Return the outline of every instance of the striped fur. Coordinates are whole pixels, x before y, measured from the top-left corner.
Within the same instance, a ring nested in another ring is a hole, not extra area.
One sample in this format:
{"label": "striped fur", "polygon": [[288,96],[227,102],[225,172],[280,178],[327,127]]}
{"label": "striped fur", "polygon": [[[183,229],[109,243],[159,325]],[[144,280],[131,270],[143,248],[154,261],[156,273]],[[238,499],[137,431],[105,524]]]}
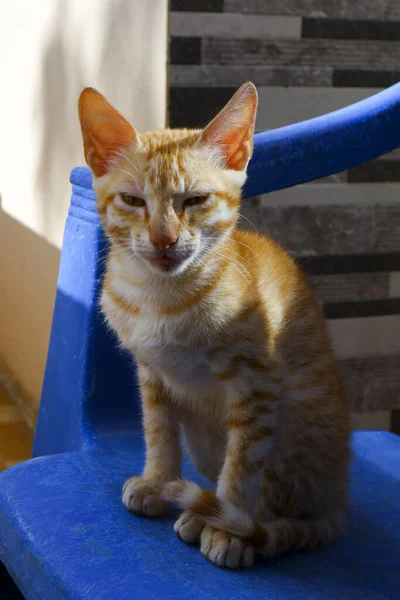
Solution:
{"label": "striped fur", "polygon": [[[86,158],[93,172],[99,212],[111,245],[100,303],[107,322],[136,360],[141,390],[147,459],[142,475],[130,478],[123,487],[123,504],[134,513],[155,517],[163,513],[169,500],[185,509],[175,526],[176,533],[186,543],[200,543],[201,552],[216,565],[231,568],[251,565],[256,550],[269,557],[294,548],[301,549],[319,547],[339,535],[346,510],[349,451],[349,416],[322,313],[306,279],[294,261],[272,239],[236,228],[247,163],[251,156],[257,96],[254,86],[246,83],[205,130],[169,130],[140,134],[93,89],[83,91],[79,106]],[[198,489],[194,484],[181,481],[181,441],[196,466],[215,486],[215,492]]]}

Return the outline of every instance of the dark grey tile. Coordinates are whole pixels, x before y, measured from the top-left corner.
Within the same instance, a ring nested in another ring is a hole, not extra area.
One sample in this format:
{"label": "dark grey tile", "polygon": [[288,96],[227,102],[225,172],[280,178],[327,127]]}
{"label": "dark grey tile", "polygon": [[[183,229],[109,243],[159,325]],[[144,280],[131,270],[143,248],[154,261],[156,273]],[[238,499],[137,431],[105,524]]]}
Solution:
{"label": "dark grey tile", "polygon": [[332,69],[328,67],[285,67],[229,65],[192,65],[192,66],[173,64],[169,66],[168,77],[170,87],[239,87],[244,81],[251,80],[256,86],[279,86],[326,87],[332,85]]}
{"label": "dark grey tile", "polygon": [[348,171],[348,183],[368,183],[391,182],[400,182],[400,161],[396,160],[387,159],[383,160],[376,160],[368,162],[353,168]]}
{"label": "dark grey tile", "polygon": [[297,261],[309,275],[371,273],[379,272],[384,273],[388,273],[400,270],[400,253],[380,253],[378,254],[362,254],[327,256],[308,256],[298,257]]}
{"label": "dark grey tile", "polygon": [[400,63],[400,42],[387,42],[372,40],[324,40],[320,39],[293,41],[281,40],[273,41],[266,39],[239,39],[223,37],[204,37],[203,42],[203,63],[208,64],[244,65],[297,66],[307,66],[330,67],[337,69],[363,69],[367,66],[373,70],[381,69],[390,70],[397,70]]}
{"label": "dark grey tile", "polygon": [[381,431],[390,431],[391,411],[368,411],[370,412],[354,413],[351,414],[352,431],[362,431],[366,430]]}
{"label": "dark grey tile", "polygon": [[248,13],[286,14],[310,17],[328,17],[346,19],[375,19],[400,20],[400,3],[396,0],[389,0],[385,1],[381,0],[225,0],[224,5],[225,11]]}
{"label": "dark grey tile", "polygon": [[385,298],[387,299],[360,301],[334,302],[324,303],[323,308],[324,314],[326,319],[342,319],[392,315],[400,315],[400,298]]}
{"label": "dark grey tile", "polygon": [[178,11],[185,12],[183,11],[198,12],[222,12],[223,8],[224,0],[170,0],[170,11]]}
{"label": "dark grey tile", "polygon": [[374,250],[377,252],[385,252],[400,251],[400,206],[396,204],[394,205],[376,205],[375,209],[374,226],[373,238],[374,240]]}
{"label": "dark grey tile", "polygon": [[346,393],[352,411],[357,412],[363,412],[375,410],[392,410],[400,408],[400,356],[384,356],[378,357],[342,360],[339,364]]}
{"label": "dark grey tile", "polygon": [[[274,206],[252,207],[244,200],[241,210],[242,214],[257,225],[258,229],[275,239],[292,253],[298,256],[319,255],[338,255],[363,253],[375,251],[374,242],[374,223],[375,215],[373,206],[345,206],[341,205],[293,206]],[[241,225],[247,229],[252,228],[245,219]]]}
{"label": "dark grey tile", "polygon": [[393,21],[354,20],[344,19],[310,18],[304,18],[302,22],[302,38],[309,38],[351,39],[377,40],[396,41],[400,40],[400,23]]}
{"label": "dark grey tile", "polygon": [[386,272],[364,273],[353,272],[342,274],[316,275],[309,276],[309,280],[323,308],[325,319],[336,319],[357,318],[373,316],[396,315],[400,314],[400,298],[389,298],[390,288],[390,273]]}
{"label": "dark grey tile", "polygon": [[318,256],[384,253],[400,253],[400,203],[390,204],[378,204],[379,199],[377,196],[377,204],[367,205],[360,204],[344,205],[318,205],[254,206],[244,200],[240,211],[249,221],[242,220],[241,226],[247,229],[251,228],[250,221],[256,225],[259,230],[275,239],[293,254],[300,257],[314,255]]}
{"label": "dark grey tile", "polygon": [[169,63],[177,65],[199,65],[201,62],[201,38],[191,37],[170,37],[169,54]]}
{"label": "dark grey tile", "polygon": [[367,273],[332,274],[324,275],[310,275],[309,280],[320,301],[324,303],[351,302],[388,299],[390,287],[390,273],[381,272],[373,273]]}
{"label": "dark grey tile", "polygon": [[204,37],[209,36],[213,37],[226,36],[244,38],[258,38],[263,37],[273,39],[301,39],[301,17],[261,15],[247,15],[231,13],[189,12],[171,12],[169,20],[170,35],[198,36]]}
{"label": "dark grey tile", "polygon": [[332,183],[347,183],[347,171],[342,171],[342,172],[334,174],[311,181],[310,184]]}
{"label": "dark grey tile", "polygon": [[395,148],[395,149],[385,154],[380,156],[380,159],[383,160],[389,159],[392,160],[400,160],[400,148]]}
{"label": "dark grey tile", "polygon": [[383,88],[391,86],[400,81],[400,70],[364,70],[342,69],[333,69],[332,84],[335,87],[359,87],[366,88],[370,87],[375,88]]}
{"label": "dark grey tile", "polygon": [[400,435],[400,409],[394,409],[391,414],[391,418],[390,431],[395,434]]}
{"label": "dark grey tile", "polygon": [[220,87],[208,88],[180,87],[178,88],[170,88],[169,93],[169,127],[188,127],[190,128],[203,127],[219,112],[232,96],[237,88],[224,88]]}

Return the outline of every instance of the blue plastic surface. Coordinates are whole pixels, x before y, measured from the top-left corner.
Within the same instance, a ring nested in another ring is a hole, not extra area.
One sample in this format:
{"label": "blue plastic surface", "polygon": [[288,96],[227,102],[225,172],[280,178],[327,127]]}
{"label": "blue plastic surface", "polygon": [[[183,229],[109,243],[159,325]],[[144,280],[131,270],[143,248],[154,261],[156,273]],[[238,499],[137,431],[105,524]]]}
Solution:
{"label": "blue plastic surface", "polygon": [[75,168],[71,174],[72,192],[70,208],[64,235],[52,329],[33,453],[34,456],[79,450],[91,447],[99,436],[126,432],[138,427],[138,388],[136,383],[134,363],[130,355],[119,348],[116,338],[106,327],[98,309],[98,302],[107,249],[107,245],[96,210],[91,174],[87,167]]}
{"label": "blue plastic surface", "polygon": [[184,545],[173,534],[173,515],[159,520],[141,518],[128,513],[121,503],[121,484],[131,474],[140,472],[143,458],[140,434],[104,441],[94,450],[39,458],[6,471],[1,477],[0,508],[0,555],[28,600],[154,600],[230,600],[234,599],[293,600],[398,600],[400,587],[400,496],[399,491],[400,439],[392,434],[374,432],[357,434],[354,439],[355,458],[353,467],[352,506],[349,516],[348,533],[336,544],[314,553],[289,555],[269,562],[260,562],[251,570],[235,572],[219,570],[201,556],[199,549]]}
{"label": "blue plastic surface", "polygon": [[[77,167],[71,174],[73,192],[66,226],[48,358],[34,448],[34,459],[0,474],[0,557],[28,600],[81,600],[163,598],[178,600],[225,598],[287,600],[295,599],[394,600],[400,597],[400,438],[386,433],[361,433],[354,436],[352,499],[348,533],[337,544],[315,553],[291,555],[260,564],[246,572],[220,571],[202,558],[198,549],[183,545],[173,534],[172,517],[161,520],[140,519],[128,513],[121,504],[121,486],[126,477],[140,472],[143,459],[138,390],[132,358],[120,350],[114,336],[106,328],[97,308],[107,248],[96,211],[89,170]],[[400,85],[375,97],[317,119],[255,136],[255,148],[245,192],[248,196],[284,187],[354,166],[400,145]]]}

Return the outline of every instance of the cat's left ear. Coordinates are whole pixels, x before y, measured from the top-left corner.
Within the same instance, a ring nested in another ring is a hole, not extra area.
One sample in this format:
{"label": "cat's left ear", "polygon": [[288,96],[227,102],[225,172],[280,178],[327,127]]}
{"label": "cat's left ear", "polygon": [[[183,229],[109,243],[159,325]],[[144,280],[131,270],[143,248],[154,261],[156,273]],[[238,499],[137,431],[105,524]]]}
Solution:
{"label": "cat's left ear", "polygon": [[253,139],[258,98],[257,91],[253,83],[249,82],[242,85],[227,104],[202,132],[200,140],[201,142],[217,149],[225,159],[226,168],[241,171],[245,170],[253,152]]}
{"label": "cat's left ear", "polygon": [[92,88],[85,88],[79,97],[78,108],[84,147],[85,159],[96,177],[104,175],[110,168],[110,160],[123,148],[137,141],[138,137],[135,128],[98,92]]}

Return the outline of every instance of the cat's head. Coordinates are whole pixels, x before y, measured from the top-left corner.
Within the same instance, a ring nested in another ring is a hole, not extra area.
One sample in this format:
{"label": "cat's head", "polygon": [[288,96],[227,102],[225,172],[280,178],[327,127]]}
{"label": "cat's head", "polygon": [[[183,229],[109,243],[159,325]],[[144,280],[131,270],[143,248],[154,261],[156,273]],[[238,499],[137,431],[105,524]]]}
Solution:
{"label": "cat's head", "polygon": [[181,273],[191,265],[201,264],[231,232],[237,221],[241,190],[246,178],[246,169],[252,154],[254,128],[257,103],[257,93],[253,83],[246,83],[239,89],[221,112],[202,130],[170,130],[140,133],[97,92],[91,88],[84,89],[79,100],[79,113],[86,160],[93,174],[99,212],[106,232],[113,243],[134,260],[138,260],[153,272],[172,275]]}

